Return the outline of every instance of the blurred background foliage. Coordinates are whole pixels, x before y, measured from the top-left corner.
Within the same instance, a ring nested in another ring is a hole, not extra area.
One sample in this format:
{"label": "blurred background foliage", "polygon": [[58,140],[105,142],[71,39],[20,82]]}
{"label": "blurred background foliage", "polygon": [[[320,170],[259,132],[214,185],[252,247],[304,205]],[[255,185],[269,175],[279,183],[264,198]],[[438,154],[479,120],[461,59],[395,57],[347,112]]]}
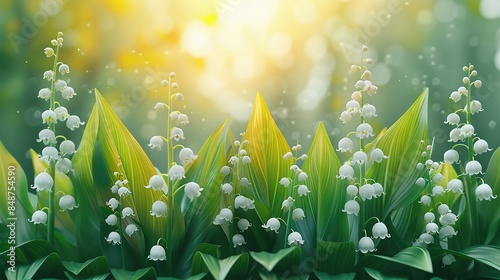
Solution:
{"label": "blurred background foliage", "polygon": [[[261,91],[276,121],[289,143],[294,144],[298,141],[308,149],[318,122],[322,120],[334,144],[355,125],[340,126],[339,116],[351,94],[356,77],[348,73],[351,64],[358,63],[360,49],[363,43],[371,47],[368,56],[374,59],[373,82],[380,87],[377,96],[366,101],[377,106],[376,132],[389,126],[410,106],[425,87],[430,87],[430,133],[437,145],[433,159],[441,161],[443,152],[453,146],[447,142],[449,129],[443,122],[450,111],[458,109],[447,96],[461,85],[463,65],[474,64],[484,85],[475,96],[483,105],[485,112],[474,116],[476,131],[494,147],[500,146],[498,105],[500,100],[500,3],[496,0],[286,0],[214,0],[206,1],[184,0],[130,0],[124,1],[102,0],[73,1],[69,0],[2,0],[0,7],[0,139],[30,174],[29,147],[40,151],[43,145],[35,141],[42,127],[40,115],[48,103],[37,98],[39,89],[50,86],[42,77],[43,72],[51,68],[51,59],[46,58],[43,51],[60,30],[64,32],[65,44],[59,59],[70,66],[70,84],[78,94],[70,101],[63,100],[61,104],[86,121],[94,101],[93,88],[99,90],[142,146],[146,147],[152,135],[165,134],[166,121],[152,109],[155,103],[166,99],[159,82],[171,71],[177,72],[178,89],[187,99],[176,108],[191,117],[184,144],[196,151],[204,141],[229,115],[233,116],[232,129],[236,132],[243,131],[249,118],[256,92]],[[74,132],[61,130],[57,131],[78,143],[84,129]],[[147,151],[161,170],[164,154]],[[477,157],[485,165],[492,153],[488,153]]]}

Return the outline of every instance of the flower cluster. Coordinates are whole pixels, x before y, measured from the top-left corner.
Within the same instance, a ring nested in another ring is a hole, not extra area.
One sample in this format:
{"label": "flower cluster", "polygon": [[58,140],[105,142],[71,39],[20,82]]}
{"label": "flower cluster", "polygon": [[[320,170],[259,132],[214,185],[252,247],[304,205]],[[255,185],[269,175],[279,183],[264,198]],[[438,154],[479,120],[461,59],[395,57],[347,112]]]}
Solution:
{"label": "flower cluster", "polygon": [[[167,112],[167,131],[170,133],[168,137],[156,135],[151,138],[148,146],[152,149],[161,150],[165,143],[167,144],[168,162],[168,174],[156,174],[150,177],[148,184],[144,187],[150,189],[154,192],[161,192],[161,198],[157,200],[152,204],[150,214],[157,218],[167,218],[168,231],[172,232],[173,226],[173,221],[172,221],[174,205],[174,195],[183,189],[185,197],[191,202],[196,198],[200,196],[203,189],[195,182],[189,182],[179,186],[180,181],[185,179],[186,167],[194,162],[198,157],[191,149],[180,144],[174,144],[185,138],[184,131],[180,127],[189,123],[189,119],[187,115],[176,110],[173,110],[173,100],[180,102],[184,100],[184,95],[177,92],[173,93],[173,90],[178,88],[178,83],[172,81],[176,76],[175,72],[170,72],[167,80],[162,80],[161,87],[168,87],[168,99],[167,103],[159,102],[155,104],[154,109],[158,112]],[[151,247],[149,259],[155,261],[161,261],[166,259],[165,249],[158,244]],[[174,160],[174,149],[180,149],[178,155],[179,165]]]}
{"label": "flower cluster", "polygon": [[113,185],[110,189],[111,193],[119,198],[114,197],[110,198],[105,204],[114,212],[112,214],[108,215],[105,221],[109,226],[118,228],[114,231],[111,231],[105,239],[108,243],[115,245],[120,245],[125,234],[130,237],[139,230],[139,229],[134,220],[135,214],[132,208],[134,206],[126,204],[126,200],[124,198],[132,194],[130,190],[129,183],[125,175],[121,161],[119,158],[118,169],[121,170],[113,173],[115,181]]}
{"label": "flower cluster", "polygon": [[[221,226],[228,236],[228,239],[231,240],[234,248],[246,244],[244,233],[248,229],[253,225],[245,218],[233,215],[236,209],[240,209],[244,212],[255,209],[254,200],[249,197],[251,193],[250,187],[251,183],[248,177],[248,170],[247,166],[251,163],[251,157],[248,155],[247,150],[250,144],[248,140],[241,141],[235,140],[232,147],[236,151],[234,155],[229,158],[228,165],[221,167],[221,174],[225,177],[220,188],[224,200],[230,202],[230,206],[221,209],[219,213],[214,219],[213,224]],[[234,233],[234,228],[233,220],[238,220],[237,225],[238,233]],[[244,136],[243,132],[240,136]],[[242,194],[245,192],[246,196]]]}
{"label": "flower cluster", "polygon": [[[59,51],[63,46],[63,32],[58,32],[57,37],[51,41],[51,46],[44,49],[45,56],[53,58],[53,68],[44,72],[43,78],[50,83],[50,87],[42,88],[38,93],[38,97],[49,102],[48,108],[41,113],[41,122],[47,126],[39,132],[37,142],[45,144],[45,146],[38,157],[47,163],[48,168],[36,176],[32,188],[38,192],[43,191],[49,191],[49,200],[55,200],[55,177],[56,171],[66,174],[72,171],[72,164],[70,157],[77,151],[74,142],[61,135],[56,135],[56,124],[65,123],[68,129],[74,130],[84,124],[77,115],[70,115],[66,107],[56,100],[59,93],[64,100],[70,100],[76,94],[73,88],[63,79],[58,78],[59,73],[62,77],[70,72],[69,66],[59,61]],[[59,200],[60,211],[71,210],[78,207],[73,196],[64,193]],[[41,210],[35,212],[30,221],[36,224],[45,224],[48,219],[53,220],[53,209],[48,209],[49,217]],[[58,144],[58,139],[63,140]]]}
{"label": "flower cluster", "polygon": [[[475,176],[483,174],[483,170],[481,164],[475,160],[475,156],[486,152],[491,151],[487,141],[476,136],[476,132],[471,120],[471,116],[483,111],[481,102],[477,100],[472,99],[472,88],[480,88],[482,84],[481,80],[475,78],[478,73],[472,64],[468,66],[463,66],[462,70],[467,74],[462,78],[463,85],[450,94],[450,98],[456,103],[460,102],[464,96],[466,101],[463,109],[459,109],[447,116],[445,123],[453,127],[449,135],[450,137],[449,142],[457,143],[449,150],[444,153],[444,161],[451,164],[460,163],[459,154],[455,149],[463,145],[467,150],[468,156],[463,176],[467,176],[470,180],[477,177]],[[496,198],[493,194],[492,188],[481,179],[483,178],[476,178],[480,180],[481,184],[472,184],[476,187],[474,191],[476,199],[480,201],[485,200],[490,200]]]}
{"label": "flower cluster", "polygon": [[[344,124],[351,121],[353,117],[359,116],[359,124],[355,131],[350,132],[339,141],[337,151],[344,153],[349,152],[353,153],[351,158],[339,168],[338,178],[349,181],[346,189],[349,199],[345,204],[343,211],[349,215],[353,215],[358,219],[360,232],[365,226],[364,217],[359,217],[362,210],[358,199],[363,203],[367,200],[371,200],[384,195],[384,187],[379,183],[371,179],[365,177],[366,170],[371,164],[380,163],[387,157],[381,149],[374,146],[368,150],[364,140],[374,136],[372,126],[366,121],[377,116],[375,106],[365,102],[367,96],[372,96],[377,93],[378,87],[371,82],[372,74],[368,68],[373,64],[372,59],[363,57],[368,50],[367,46],[363,46],[360,65],[351,65],[351,73],[360,72],[360,78],[356,82],[354,86],[355,90],[351,95],[351,99],[346,104],[346,110],[341,113],[340,118]],[[364,253],[370,252],[374,250],[374,244],[371,238],[366,236],[366,229],[364,232],[365,236],[360,239],[358,245],[358,250]],[[382,239],[389,236],[385,227],[385,234],[380,236],[381,228],[386,226],[379,221],[372,231],[374,238],[379,237]],[[359,150],[355,151],[353,140],[348,136],[353,135],[359,142]],[[354,176],[358,173],[358,179]]]}

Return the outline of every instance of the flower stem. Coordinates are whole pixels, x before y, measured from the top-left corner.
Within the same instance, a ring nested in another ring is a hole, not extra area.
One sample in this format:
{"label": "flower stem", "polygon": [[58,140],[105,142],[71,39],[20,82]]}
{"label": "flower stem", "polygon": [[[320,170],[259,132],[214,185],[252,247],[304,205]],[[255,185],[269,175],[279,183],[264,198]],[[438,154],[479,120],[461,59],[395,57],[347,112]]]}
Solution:
{"label": "flower stem", "polygon": [[[125,269],[125,256],[124,247],[125,239],[123,234],[122,223],[121,219],[122,221],[121,212],[120,215],[120,219],[118,225],[119,234],[122,242],[121,241],[120,247],[120,251],[122,263],[122,269]],[[120,197],[120,205],[123,205],[123,200],[121,196]],[[123,208],[123,206],[119,207],[122,208]]]}
{"label": "flower stem", "polygon": [[[174,204],[174,186],[173,181],[169,177],[168,184],[168,214],[166,222],[166,233],[167,247],[171,248],[167,252],[167,259],[168,265],[167,269],[172,275],[173,269],[173,255],[172,251],[174,247],[172,243],[173,241],[173,226]],[[170,114],[172,110],[171,85],[171,77],[169,77],[168,84],[168,103],[167,130],[167,136],[168,140],[167,145],[168,149],[167,162],[167,173],[172,166],[173,162],[173,146],[170,140],[170,134],[172,127]]]}

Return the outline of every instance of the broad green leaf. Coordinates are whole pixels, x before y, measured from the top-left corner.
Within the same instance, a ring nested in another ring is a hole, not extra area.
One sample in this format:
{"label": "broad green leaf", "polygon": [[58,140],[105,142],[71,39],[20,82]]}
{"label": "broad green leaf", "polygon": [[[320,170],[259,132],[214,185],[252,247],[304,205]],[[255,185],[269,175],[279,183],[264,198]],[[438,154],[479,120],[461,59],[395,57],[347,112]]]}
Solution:
{"label": "broad green leaf", "polygon": [[249,141],[249,145],[247,151],[251,159],[251,173],[250,180],[254,197],[270,207],[273,217],[281,216],[281,205],[283,201],[288,195],[288,189],[278,186],[279,180],[288,174],[289,170],[290,162],[282,159],[283,155],[290,150],[286,141],[273,119],[264,101],[262,94],[258,91],[255,101],[254,108],[245,132],[243,139]]}
{"label": "broad green leaf", "polygon": [[79,277],[91,277],[97,275],[103,275],[109,271],[106,258],[102,256],[89,260],[83,263],[79,263],[70,261],[62,261],[62,263],[66,269],[73,274]]}
{"label": "broad green leaf", "polygon": [[[304,199],[298,198],[298,205],[304,209],[306,217],[304,221],[296,223],[299,232],[303,233],[313,233],[313,236],[304,236],[306,243],[315,244],[319,241],[345,241],[349,240],[347,216],[342,210],[346,201],[348,200],[345,190],[347,183],[337,178],[336,176],[341,165],[322,122],[320,122],[310,149],[308,153],[308,159],[305,161],[302,169],[308,174],[307,186],[311,192]],[[301,230],[304,224],[308,229]]]}
{"label": "broad green leaf", "polygon": [[127,280],[132,279],[141,280],[156,279],[156,272],[154,268],[152,267],[147,267],[145,268],[139,269],[135,271],[129,271],[122,269],[111,269],[111,272],[113,276],[114,276],[116,280]]}
{"label": "broad green leaf", "polygon": [[318,271],[314,270],[316,271],[313,271],[315,276],[320,280],[352,280],[355,278],[356,274],[357,273],[345,273],[333,275],[328,274],[324,272]]}
{"label": "broad green leaf", "polygon": [[500,147],[495,150],[488,165],[484,179],[485,183],[489,184],[493,190],[493,194],[498,197],[489,201],[484,200],[477,202],[479,218],[480,218],[480,228],[481,232],[485,233],[484,240],[484,244],[490,244],[500,246]]}
{"label": "broad green leaf", "polygon": [[296,265],[300,262],[301,252],[300,247],[295,246],[283,249],[282,249],[275,253],[271,253],[263,251],[261,252],[252,252],[254,251],[249,252],[250,256],[257,262],[263,266],[267,270],[272,272],[273,268],[281,262],[283,267],[291,267],[292,265]]}
{"label": "broad green leaf", "polygon": [[203,189],[201,195],[186,205],[187,209],[185,214],[186,228],[183,247],[180,251],[179,265],[183,273],[188,272],[192,259],[193,255],[196,250],[197,246],[203,242],[208,242],[218,228],[212,223],[215,217],[219,213],[221,206],[220,200],[221,198],[220,186],[223,180],[223,176],[219,170],[227,163],[226,148],[227,136],[229,125],[229,119],[227,119],[205,142],[197,153],[198,158],[195,160],[186,173],[186,178],[183,183],[193,181],[198,183]]}
{"label": "broad green leaf", "polygon": [[85,278],[80,278],[75,276],[71,273],[67,271],[64,271],[64,275],[70,280],[107,280],[110,274],[109,272],[103,274],[97,275],[92,275],[91,277]]}
{"label": "broad green leaf", "polygon": [[392,257],[380,255],[370,255],[366,256],[366,261],[363,263],[376,263],[375,259],[401,264],[407,266],[421,270],[426,272],[433,273],[432,261],[428,250],[424,248],[416,246],[412,246],[404,249]]}
{"label": "broad green leaf", "polygon": [[63,272],[64,268],[61,262],[59,255],[54,252],[46,256],[40,258],[29,264],[16,266],[16,270],[14,273],[10,272],[6,272],[7,279],[25,280],[26,279],[41,279],[50,277],[61,278],[65,277]]}
{"label": "broad green leaf", "polygon": [[496,246],[489,246],[486,245],[482,246],[475,246],[469,247],[459,252],[450,251],[448,252],[457,256],[468,258],[482,263],[491,267],[499,271],[500,271],[500,247]]}
{"label": "broad green leaf", "polygon": [[[16,263],[31,263],[56,251],[53,246],[48,243],[48,242],[44,240],[34,239],[21,244],[17,245],[15,251],[16,259]],[[10,246],[6,243],[7,247],[4,249],[2,245],[2,251],[0,255],[5,261],[8,259],[7,255],[10,251]]]}
{"label": "broad green leaf", "polygon": [[379,280],[400,280],[409,279],[406,277],[389,276],[383,274],[379,271],[371,268],[365,267],[365,271],[374,279]]}
{"label": "broad green leaf", "polygon": [[[2,205],[0,208],[0,224],[9,224],[15,221],[16,229],[16,244],[23,243],[36,237],[35,232],[35,227],[32,223],[28,222],[34,210],[28,195],[28,185],[26,176],[22,168],[7,150],[0,140],[0,186],[0,197]],[[7,240],[10,233],[9,228],[2,226],[0,232],[0,236],[1,240]]]}
{"label": "broad green leaf", "polygon": [[208,272],[216,279],[226,279],[226,277],[233,279],[237,276],[240,278],[244,277],[247,274],[249,259],[248,253],[244,253],[239,255],[231,256],[225,259],[219,260],[211,255],[205,254],[200,252],[196,252],[193,260],[192,273],[195,274],[206,272]]}
{"label": "broad green leaf", "polygon": [[354,271],[355,261],[355,247],[354,243],[349,241],[345,242],[333,242],[319,241],[318,244],[316,252],[315,251],[316,270],[332,275],[348,272]]}

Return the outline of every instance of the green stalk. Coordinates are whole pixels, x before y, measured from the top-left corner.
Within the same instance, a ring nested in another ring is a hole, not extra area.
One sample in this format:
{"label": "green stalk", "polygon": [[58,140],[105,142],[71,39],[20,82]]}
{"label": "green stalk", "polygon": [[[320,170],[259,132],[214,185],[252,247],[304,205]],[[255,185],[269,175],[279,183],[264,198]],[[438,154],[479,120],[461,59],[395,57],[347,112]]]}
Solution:
{"label": "green stalk", "polygon": [[[175,190],[174,189],[174,185],[171,179],[172,178],[168,178],[168,215],[166,223],[166,239],[168,243],[169,249],[167,249],[167,259],[168,263],[167,272],[168,270],[171,275],[173,271],[173,233],[173,226],[174,204],[174,198],[173,194]],[[173,146],[170,138],[171,128],[171,119],[170,115],[172,111],[171,84],[171,78],[169,75],[168,86],[168,106],[167,110],[168,114],[167,119],[167,137],[168,141],[167,145],[168,149],[167,161],[167,174],[172,166],[173,160]]]}
{"label": "green stalk", "polygon": [[[366,203],[362,200],[361,202],[359,215],[358,220],[358,236],[358,241],[365,231],[365,213]],[[362,163],[359,168],[360,173],[359,176],[359,187],[361,187],[365,178],[365,163]],[[361,55],[360,72],[360,79],[363,74],[365,69],[364,64],[364,52],[363,50]],[[363,138],[360,138],[359,142],[360,146],[360,151],[365,151],[365,143]],[[364,91],[361,91],[361,97],[360,108],[362,109],[364,105]],[[364,118],[360,112],[360,124],[364,124]],[[358,252],[358,260],[364,255],[360,252]]]}
{"label": "green stalk", "polygon": [[[120,237],[122,241],[122,242],[120,245],[120,249],[122,264],[122,269],[125,269],[125,261],[124,242],[125,242],[124,238],[122,226],[122,219],[121,212],[119,216],[118,228]],[[121,196],[120,197],[120,205],[123,205],[123,200]],[[122,206],[119,208],[121,209],[124,207]]]}
{"label": "green stalk", "polygon": [[[288,244],[287,243],[287,237],[291,229],[291,224],[292,210],[291,207],[288,211],[286,227],[284,242],[284,244],[283,248],[286,248]],[[294,180],[295,182],[294,177],[296,176],[292,176],[292,179],[290,185],[290,192],[289,197],[292,197],[293,199],[293,189],[295,185]]]}
{"label": "green stalk", "polygon": [[[50,161],[49,171],[51,176],[54,180],[53,190],[49,192],[49,203],[48,216],[47,241],[52,245],[54,245],[55,227],[55,194],[56,190],[55,165],[55,160]],[[56,99],[56,91],[55,86],[57,74],[57,69],[59,49],[59,44],[57,44],[55,53],[54,58],[53,68],[52,70],[54,74],[51,84],[50,109],[53,110],[55,109]],[[56,133],[55,123],[53,122],[49,125],[49,129]],[[55,143],[50,143],[50,147],[55,147]]]}

